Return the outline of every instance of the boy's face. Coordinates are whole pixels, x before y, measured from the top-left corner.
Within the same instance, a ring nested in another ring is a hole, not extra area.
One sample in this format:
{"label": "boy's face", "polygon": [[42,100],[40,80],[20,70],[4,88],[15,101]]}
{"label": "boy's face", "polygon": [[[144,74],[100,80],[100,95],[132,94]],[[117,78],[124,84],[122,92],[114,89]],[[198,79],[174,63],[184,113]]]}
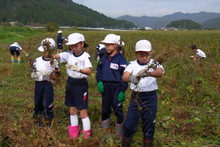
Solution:
{"label": "boy's face", "polygon": [[141,51],[137,52],[136,53],[137,59],[138,59],[140,63],[144,64],[148,62],[149,60],[150,52],[146,52]]}
{"label": "boy's face", "polygon": [[111,55],[116,53],[116,49],[117,45],[115,44],[105,44],[105,47],[109,55],[110,54]]}
{"label": "boy's face", "polygon": [[196,52],[197,49],[192,49],[192,52]]}
{"label": "boy's face", "polygon": [[71,51],[72,50],[74,54],[78,55],[82,53],[84,44],[84,42],[81,42],[71,45],[70,46]]}

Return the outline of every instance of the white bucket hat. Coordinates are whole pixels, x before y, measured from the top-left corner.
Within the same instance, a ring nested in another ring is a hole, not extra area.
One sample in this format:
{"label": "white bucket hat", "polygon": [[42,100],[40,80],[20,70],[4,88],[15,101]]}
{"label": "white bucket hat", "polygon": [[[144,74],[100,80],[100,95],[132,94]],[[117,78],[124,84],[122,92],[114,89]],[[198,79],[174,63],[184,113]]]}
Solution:
{"label": "white bucket hat", "polygon": [[50,43],[50,45],[51,49],[55,48],[55,41],[51,38],[44,38],[46,39],[42,40],[41,45],[38,49],[40,52],[44,52],[45,51],[44,48],[45,48],[44,43],[45,41]]}
{"label": "white bucket hat", "polygon": [[140,40],[136,43],[135,47],[135,51],[137,52],[139,51],[148,52],[152,50],[152,48],[151,43],[147,40]]}
{"label": "white bucket hat", "polygon": [[118,35],[112,34],[108,34],[105,38],[105,39],[101,41],[101,43],[110,44],[116,44],[120,45],[120,36]]}
{"label": "white bucket hat", "polygon": [[62,33],[61,29],[60,31],[59,29],[58,34]]}
{"label": "white bucket hat", "polygon": [[67,41],[66,45],[73,45],[79,42],[84,42],[85,40],[85,39],[84,35],[83,35],[79,33],[72,33],[74,34],[70,34],[68,37],[68,43]]}

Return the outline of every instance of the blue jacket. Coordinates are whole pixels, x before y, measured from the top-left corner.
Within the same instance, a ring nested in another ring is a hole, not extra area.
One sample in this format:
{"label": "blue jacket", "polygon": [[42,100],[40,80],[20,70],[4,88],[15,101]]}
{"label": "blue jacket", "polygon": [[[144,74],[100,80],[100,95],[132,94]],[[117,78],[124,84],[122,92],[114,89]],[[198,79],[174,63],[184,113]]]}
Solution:
{"label": "blue jacket", "polygon": [[64,36],[63,38],[61,34],[60,34],[58,35],[57,36],[57,43],[62,43],[64,39]]}
{"label": "blue jacket", "polygon": [[108,55],[104,55],[100,60],[97,66],[97,70],[96,77],[97,82],[101,81],[106,82],[116,82],[121,83],[121,90],[124,91],[127,89],[128,85],[128,83],[126,82],[122,82],[122,76],[125,69],[128,63],[127,62],[123,55],[120,53],[118,53],[111,57]]}

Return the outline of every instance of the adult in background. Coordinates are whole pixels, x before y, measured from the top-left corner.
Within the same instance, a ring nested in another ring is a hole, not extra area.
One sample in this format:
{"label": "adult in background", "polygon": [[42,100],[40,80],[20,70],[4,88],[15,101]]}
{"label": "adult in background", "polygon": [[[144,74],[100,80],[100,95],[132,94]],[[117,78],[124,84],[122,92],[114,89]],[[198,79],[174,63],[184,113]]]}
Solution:
{"label": "adult in background", "polygon": [[196,45],[192,45],[191,48],[193,53],[195,53],[195,55],[194,56],[190,56],[191,59],[193,59],[193,61],[196,61],[200,59],[205,59],[206,58],[206,54],[200,49],[198,49]]}
{"label": "adult in background", "polygon": [[60,29],[58,32],[57,38],[56,42],[57,40],[57,47],[58,45],[57,49],[58,48],[57,52],[60,52],[58,53],[62,52],[63,47],[62,43],[63,44],[64,37],[62,36],[62,32]]}
{"label": "adult in background", "polygon": [[28,56],[28,55],[17,42],[14,42],[14,43],[10,45],[11,60],[12,63],[14,63],[14,58],[15,54],[16,54],[18,62],[19,63],[21,63],[20,50],[27,56]]}

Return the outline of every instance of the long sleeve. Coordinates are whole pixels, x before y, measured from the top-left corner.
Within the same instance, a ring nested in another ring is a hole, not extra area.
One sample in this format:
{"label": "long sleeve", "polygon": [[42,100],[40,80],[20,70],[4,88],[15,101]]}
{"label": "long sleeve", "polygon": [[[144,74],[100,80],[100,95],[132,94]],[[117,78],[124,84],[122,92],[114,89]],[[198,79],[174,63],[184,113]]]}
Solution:
{"label": "long sleeve", "polygon": [[102,63],[100,60],[99,62],[96,69],[97,70],[96,77],[96,81],[98,82],[103,80],[102,71]]}

